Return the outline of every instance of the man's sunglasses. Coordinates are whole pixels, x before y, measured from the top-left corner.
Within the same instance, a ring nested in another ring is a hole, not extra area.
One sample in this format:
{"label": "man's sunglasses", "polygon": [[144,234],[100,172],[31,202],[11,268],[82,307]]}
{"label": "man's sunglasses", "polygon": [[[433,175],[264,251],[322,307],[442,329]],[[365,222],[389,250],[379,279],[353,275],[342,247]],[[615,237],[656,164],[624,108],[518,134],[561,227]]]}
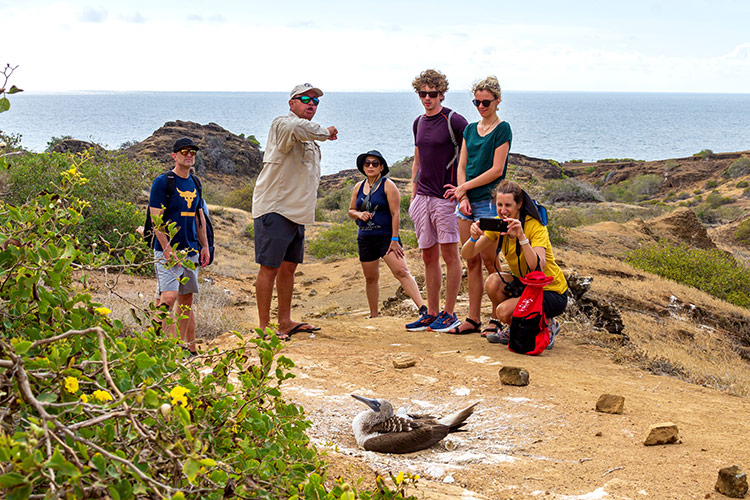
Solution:
{"label": "man's sunglasses", "polygon": [[313,105],[317,106],[320,102],[319,98],[315,97],[305,96],[296,96],[292,99],[299,100],[304,104],[308,104],[312,102]]}
{"label": "man's sunglasses", "polygon": [[180,153],[184,156],[195,156],[197,151],[193,149],[183,149],[178,152]]}
{"label": "man's sunglasses", "polygon": [[376,159],[377,160],[365,160],[364,162],[364,166],[368,166],[372,165],[373,167],[377,167],[381,165],[381,163],[380,161]]}
{"label": "man's sunglasses", "polygon": [[417,91],[418,94],[420,98],[424,98],[428,96],[431,98],[437,98],[441,92],[437,91]]}
{"label": "man's sunglasses", "polygon": [[484,107],[488,107],[492,104],[491,103],[495,101],[495,99],[489,100],[487,99],[483,100],[479,100],[475,99],[471,102],[478,108],[480,104],[484,106]]}

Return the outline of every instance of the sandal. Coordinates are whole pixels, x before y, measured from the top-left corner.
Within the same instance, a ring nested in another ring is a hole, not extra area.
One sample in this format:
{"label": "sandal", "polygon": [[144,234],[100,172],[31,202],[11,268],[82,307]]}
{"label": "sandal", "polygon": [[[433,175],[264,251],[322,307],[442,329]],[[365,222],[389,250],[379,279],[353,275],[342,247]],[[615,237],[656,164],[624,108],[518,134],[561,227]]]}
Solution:
{"label": "sandal", "polygon": [[461,325],[456,326],[456,327],[445,332],[444,333],[461,335],[480,332],[479,328],[481,327],[481,323],[473,320],[467,317],[463,322],[468,323],[473,327],[472,328],[463,330],[460,329]]}
{"label": "sandal", "polygon": [[489,334],[496,333],[502,326],[502,325],[499,320],[493,318],[489,320],[490,326],[486,327],[481,333],[481,337],[485,337]]}

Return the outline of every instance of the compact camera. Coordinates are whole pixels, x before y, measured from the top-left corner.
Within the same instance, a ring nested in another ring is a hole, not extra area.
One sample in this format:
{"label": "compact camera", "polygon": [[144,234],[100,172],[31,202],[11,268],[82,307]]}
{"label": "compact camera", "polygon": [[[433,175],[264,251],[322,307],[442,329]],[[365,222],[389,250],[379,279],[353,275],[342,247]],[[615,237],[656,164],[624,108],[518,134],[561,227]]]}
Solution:
{"label": "compact camera", "polygon": [[479,218],[479,228],[484,231],[502,232],[501,233],[507,232],[508,228],[508,223],[504,220],[496,218]]}

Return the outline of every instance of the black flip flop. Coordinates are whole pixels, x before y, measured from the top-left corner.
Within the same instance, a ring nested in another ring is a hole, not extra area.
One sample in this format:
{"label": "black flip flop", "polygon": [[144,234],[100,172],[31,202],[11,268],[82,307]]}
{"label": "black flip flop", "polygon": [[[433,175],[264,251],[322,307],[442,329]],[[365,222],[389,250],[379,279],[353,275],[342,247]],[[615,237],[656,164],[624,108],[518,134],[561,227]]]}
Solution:
{"label": "black flip flop", "polygon": [[[282,340],[289,340],[293,334],[301,333],[310,332],[310,333],[318,331],[322,328],[318,327],[314,327],[308,323],[302,322],[294,326],[290,331],[285,334],[285,338],[282,338]],[[307,326],[309,328],[303,328]],[[278,336],[281,338],[281,335]]]}
{"label": "black flip flop", "polygon": [[444,333],[458,335],[462,335],[467,334],[476,333],[480,332],[481,323],[473,320],[467,317],[464,321],[471,324],[473,328],[466,330],[460,330],[461,324],[452,329]]}

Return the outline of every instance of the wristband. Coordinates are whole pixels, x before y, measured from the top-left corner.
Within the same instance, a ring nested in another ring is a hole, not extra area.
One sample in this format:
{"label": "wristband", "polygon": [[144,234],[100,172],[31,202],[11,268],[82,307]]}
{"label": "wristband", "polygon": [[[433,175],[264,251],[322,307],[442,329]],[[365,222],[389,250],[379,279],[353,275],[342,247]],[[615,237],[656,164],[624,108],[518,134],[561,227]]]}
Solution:
{"label": "wristband", "polygon": [[474,239],[473,235],[472,237],[471,235],[469,239],[471,240],[471,241],[476,243],[479,239],[480,238]]}
{"label": "wristband", "polygon": [[530,243],[528,237],[527,239],[521,240],[519,242],[520,245],[522,246]]}
{"label": "wristband", "polygon": [[397,242],[398,240],[399,242],[399,237],[397,236],[393,237],[392,236],[391,241]]}

